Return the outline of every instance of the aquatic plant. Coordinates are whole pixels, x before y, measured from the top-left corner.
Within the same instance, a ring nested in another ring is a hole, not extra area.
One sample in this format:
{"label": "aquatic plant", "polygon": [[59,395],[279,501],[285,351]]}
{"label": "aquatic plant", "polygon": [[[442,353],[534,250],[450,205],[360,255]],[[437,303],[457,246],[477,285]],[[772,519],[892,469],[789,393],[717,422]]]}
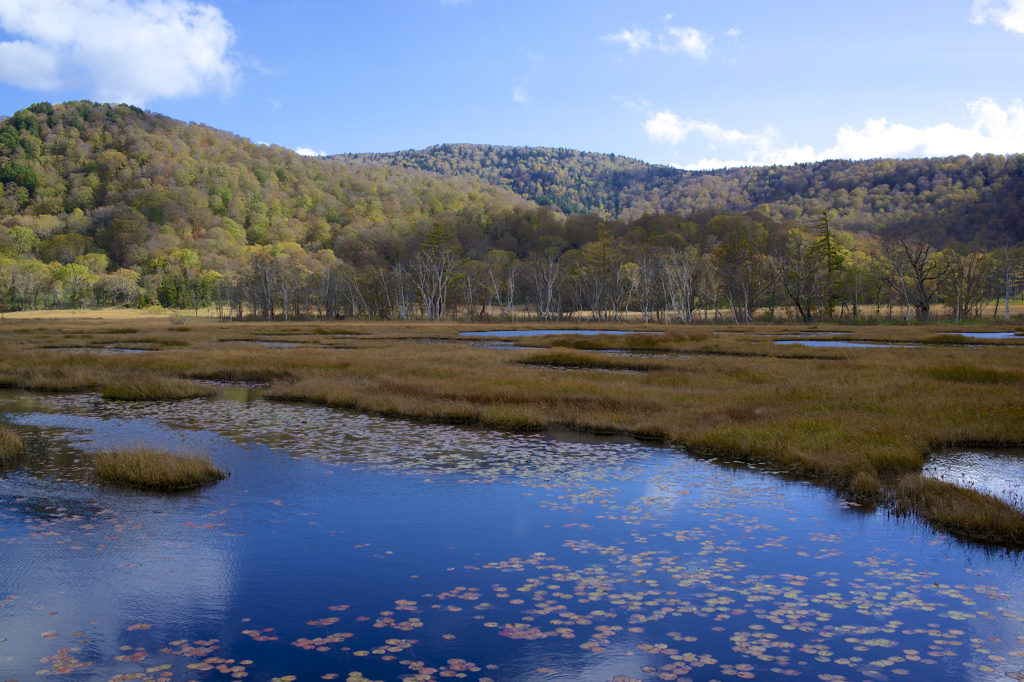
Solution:
{"label": "aquatic plant", "polygon": [[207,453],[196,450],[175,453],[163,448],[137,444],[132,446],[101,451],[95,458],[96,473],[104,481],[148,489],[169,491],[199,487],[225,478],[227,474],[214,465]]}
{"label": "aquatic plant", "polygon": [[25,444],[21,436],[13,429],[4,425],[0,425],[0,466],[6,465],[12,462],[24,452]]}

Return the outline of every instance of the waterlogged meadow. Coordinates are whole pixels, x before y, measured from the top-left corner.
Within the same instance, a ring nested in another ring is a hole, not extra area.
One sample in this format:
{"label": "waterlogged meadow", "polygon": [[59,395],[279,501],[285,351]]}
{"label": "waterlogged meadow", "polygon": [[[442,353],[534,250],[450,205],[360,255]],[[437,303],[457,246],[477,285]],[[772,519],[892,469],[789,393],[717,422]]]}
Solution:
{"label": "waterlogged meadow", "polygon": [[[761,680],[1024,679],[1024,569],[1017,554],[968,547],[911,521],[848,503],[826,490],[741,463],[691,457],[680,450],[627,439],[552,432],[531,435],[387,419],[337,409],[254,399],[259,392],[229,387],[218,398],[156,403],[104,400],[98,393],[50,396],[13,392],[0,395],[0,412],[26,435],[29,455],[0,479],[0,664],[4,679],[173,680],[441,680]],[[200,490],[158,494],[103,483],[92,473],[95,452],[142,441],[207,452],[230,477]]]}

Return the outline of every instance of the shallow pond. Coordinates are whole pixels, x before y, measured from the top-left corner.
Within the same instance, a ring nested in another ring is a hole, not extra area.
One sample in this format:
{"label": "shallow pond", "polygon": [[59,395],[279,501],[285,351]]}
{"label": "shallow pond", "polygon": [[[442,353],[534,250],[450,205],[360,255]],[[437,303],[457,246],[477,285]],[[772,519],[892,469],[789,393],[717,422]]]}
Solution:
{"label": "shallow pond", "polygon": [[133,349],[109,347],[50,347],[43,350],[50,350],[68,353],[77,353],[92,352],[100,354],[134,354],[155,352],[154,350],[146,349]]}
{"label": "shallow pond", "polygon": [[[5,678],[22,681],[61,672],[88,680],[410,680],[673,680],[778,679],[794,675],[813,680],[1005,679],[1024,670],[1024,569],[1016,556],[964,547],[912,522],[857,508],[812,485],[781,479],[746,465],[691,458],[681,451],[619,438],[554,433],[529,435],[391,420],[328,408],[261,401],[256,392],[239,387],[220,399],[168,404],[108,403],[93,395],[54,396],[0,394],[5,419],[30,428],[36,452],[25,469],[7,472],[0,482],[0,664]],[[206,490],[170,495],[128,491],[96,482],[90,470],[92,450],[136,441],[207,448],[232,477]]]}
{"label": "shallow pond", "polygon": [[777,345],[792,345],[794,344],[812,347],[834,347],[857,348],[880,348],[903,347],[914,347],[901,345],[868,343],[828,340],[809,340],[802,339],[798,340],[778,340],[773,342]]}
{"label": "shallow pond", "polygon": [[1003,339],[1022,338],[1021,336],[1017,335],[1013,332],[945,332],[945,333],[972,338],[987,339]]}
{"label": "shallow pond", "polygon": [[474,337],[502,337],[506,338],[540,336],[553,335],[582,335],[586,336],[599,335],[620,335],[644,333],[649,334],[661,334],[661,332],[620,331],[598,330],[578,330],[501,330],[489,331],[461,332],[459,336]]}

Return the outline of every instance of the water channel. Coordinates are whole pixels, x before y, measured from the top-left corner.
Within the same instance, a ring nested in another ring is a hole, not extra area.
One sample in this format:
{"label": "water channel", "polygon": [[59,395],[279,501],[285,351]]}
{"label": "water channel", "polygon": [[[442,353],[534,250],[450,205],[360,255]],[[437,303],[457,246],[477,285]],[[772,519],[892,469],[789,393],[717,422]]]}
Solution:
{"label": "water channel", "polygon": [[[10,391],[0,394],[0,415],[29,432],[34,454],[0,480],[0,677],[20,681],[60,674],[83,680],[398,680],[708,680],[801,678],[811,680],[991,680],[1024,677],[1024,568],[1016,555],[961,545],[921,525],[847,503],[826,490],[738,463],[694,458],[679,450],[624,438],[561,433],[527,434],[418,423],[329,408],[260,400],[257,391],[229,387],[218,399],[146,404],[112,403],[94,394],[49,396]],[[97,482],[90,467],[97,448],[135,442],[204,448],[231,477],[206,489],[172,495],[133,491]]]}

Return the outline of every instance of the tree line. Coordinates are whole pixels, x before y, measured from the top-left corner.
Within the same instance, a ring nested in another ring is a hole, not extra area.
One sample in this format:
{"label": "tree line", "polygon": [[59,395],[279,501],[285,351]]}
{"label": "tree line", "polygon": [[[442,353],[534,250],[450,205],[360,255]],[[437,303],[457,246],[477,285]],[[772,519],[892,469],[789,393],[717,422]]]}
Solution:
{"label": "tree line", "polygon": [[836,229],[833,215],[824,211],[811,222],[779,222],[756,212],[691,216],[649,215],[631,223],[609,222],[585,215],[560,220],[542,209],[517,216],[534,222],[525,226],[506,216],[515,227],[532,229],[517,250],[497,248],[503,240],[484,240],[484,250],[457,235],[480,236],[466,222],[435,223],[429,232],[418,235],[391,259],[349,243],[358,253],[348,259],[329,249],[309,250],[296,243],[247,246],[232,267],[216,271],[211,260],[186,247],[146,261],[139,267],[113,269],[104,253],[83,253],[67,263],[0,256],[0,297],[4,308],[161,305],[171,308],[214,311],[223,318],[272,320],[358,318],[390,320],[557,320],[693,324],[703,322],[749,324],[761,321],[857,321],[869,318],[928,322],[939,316],[958,323],[990,314],[1010,318],[1009,301],[1024,294],[1024,245],[1006,246],[989,250],[948,240],[932,225],[923,221],[896,222],[871,237]]}

